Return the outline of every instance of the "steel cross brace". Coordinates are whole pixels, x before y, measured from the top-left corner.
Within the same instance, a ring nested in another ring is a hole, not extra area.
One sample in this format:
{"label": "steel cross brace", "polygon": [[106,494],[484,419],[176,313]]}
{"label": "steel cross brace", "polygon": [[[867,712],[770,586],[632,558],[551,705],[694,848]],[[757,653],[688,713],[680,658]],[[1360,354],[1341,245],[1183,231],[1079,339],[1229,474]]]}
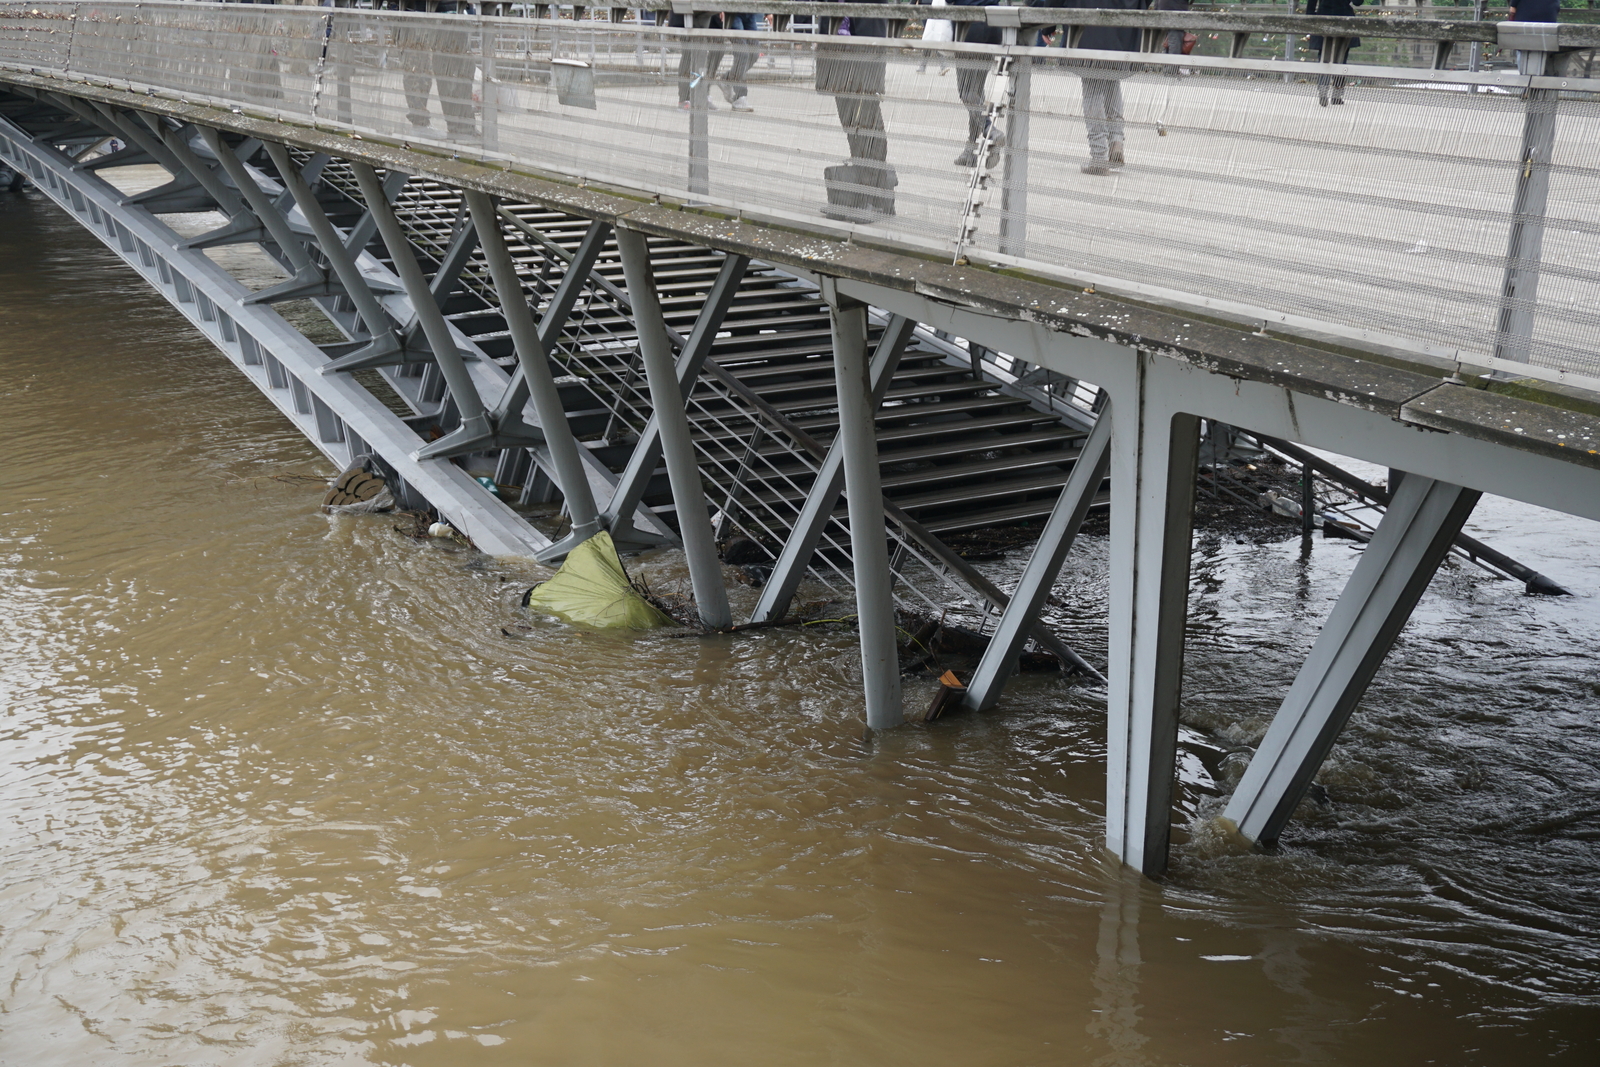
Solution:
{"label": "steel cross brace", "polygon": [[[279,173],[280,178],[312,230],[315,239],[353,304],[371,340],[364,352],[394,352],[403,349],[389,317],[379,304],[367,277],[363,274],[311,189],[303,171],[295,167],[286,147],[269,141],[265,147]],[[271,289],[254,294],[246,303],[262,303],[270,300]],[[323,368],[323,374],[330,373],[331,365]]]}
{"label": "steel cross brace", "polygon": [[549,353],[604,239],[606,224],[594,222],[545,316],[545,329],[536,328],[516,267],[505,243],[491,196],[469,189],[464,196],[487,263],[517,354],[523,387],[520,391],[513,380],[495,414],[500,419],[523,408],[522,394],[531,395],[572,524],[567,537],[539,554],[541,559],[561,556],[596,533],[601,526],[578,444],[571,431],[549,364]]}
{"label": "steel cross brace", "polygon": [[[688,338],[682,344],[676,363],[675,372],[680,394],[686,397],[700,374],[725,316],[738,291],[750,261],[748,257],[729,252],[725,258]],[[659,409],[649,416],[602,518],[602,524],[614,533],[625,528],[643,496],[661,454]]]}
{"label": "steel cross brace", "polygon": [[[433,362],[420,309],[414,309],[411,319],[398,331],[401,347],[399,352],[366,352],[360,343],[324,347],[335,358],[329,371],[351,371],[374,367]],[[464,219],[452,238],[439,267],[428,284],[431,305],[442,312],[477,246],[477,230]],[[358,245],[351,239],[345,243],[352,256],[359,257],[366,242]],[[387,180],[383,190],[384,202],[393,205]],[[375,227],[377,221],[370,209],[362,215],[362,224],[371,218]]]}
{"label": "steel cross brace", "polygon": [[287,259],[297,278],[318,278],[325,284],[329,281],[327,270],[314,265],[301,239],[292,229],[287,219],[257,182],[245,163],[225,146],[218,131],[209,127],[200,127],[200,135],[238,188],[273,242]]}
{"label": "steel cross brace", "polygon": [[496,451],[508,447],[529,447],[544,444],[543,434],[525,424],[517,413],[514,425],[493,425],[425,276],[371,165],[355,161],[351,167],[410,301],[461,418],[459,427],[417,452],[417,459],[436,458],[476,451]]}
{"label": "steel cross brace", "polygon": [[1478,500],[1480,492],[1408,472],[1400,482],[1385,513],[1222,815],[1245,837],[1264,846],[1275,843]]}
{"label": "steel cross brace", "polygon": [[1109,407],[1101,413],[1079,453],[1068,480],[1045,525],[1019,581],[974,674],[963,700],[968,706],[980,710],[991,708],[998,700],[1008,676],[1014,672],[1018,658],[1083,521],[1106,476],[1110,461],[1111,415]]}
{"label": "steel cross brace", "polygon": [[[933,533],[885,496],[882,503],[884,514],[905,532],[909,537],[938,558],[941,564],[957,574],[984,599],[1003,609],[1009,604],[1010,598]],[[806,451],[819,463],[825,460],[827,451],[812,435],[798,426],[727,371],[713,363],[707,371],[732,392],[738,395],[764,416],[770,423]],[[1030,632],[1035,640],[1080,672],[1102,684],[1106,678],[1041,623],[1035,621]]]}
{"label": "steel cross brace", "polygon": [[[790,535],[784,544],[751,618],[752,623],[775,621],[784,617],[804,576],[844,486],[842,443],[836,438],[829,446]],[[881,335],[871,360],[871,410],[877,413],[917,325],[913,320],[898,315],[892,317]]]}

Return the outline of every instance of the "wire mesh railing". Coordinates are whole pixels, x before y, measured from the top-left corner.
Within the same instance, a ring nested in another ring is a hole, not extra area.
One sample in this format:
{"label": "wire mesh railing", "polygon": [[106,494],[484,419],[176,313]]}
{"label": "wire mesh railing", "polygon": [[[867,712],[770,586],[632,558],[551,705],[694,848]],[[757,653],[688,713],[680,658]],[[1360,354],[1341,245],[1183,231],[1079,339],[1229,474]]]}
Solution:
{"label": "wire mesh railing", "polygon": [[[0,4],[0,64],[126,86],[720,208],[824,232],[861,231],[882,242],[1025,269],[1064,280],[1497,366],[1497,361],[1600,380],[1600,266],[1591,250],[1600,229],[1600,79],[1272,60],[877,39],[833,33],[720,32],[586,18],[491,18],[241,4]],[[1011,38],[1028,42],[1039,19],[1062,19],[1053,39],[1069,46],[1139,15],[1139,48],[1185,24],[1238,50],[1280,24],[1229,13],[1018,10]],[[1416,21],[1398,31],[1483,42],[1485,24]],[[755,5],[770,8],[921,14],[891,5]],[[922,66],[935,51],[954,69],[950,78]],[[748,62],[766,52],[786,60],[765,72]],[[954,19],[997,18],[985,9],[955,9]],[[740,65],[738,85],[712,61]],[[816,15],[813,30],[837,29],[837,22]]]}

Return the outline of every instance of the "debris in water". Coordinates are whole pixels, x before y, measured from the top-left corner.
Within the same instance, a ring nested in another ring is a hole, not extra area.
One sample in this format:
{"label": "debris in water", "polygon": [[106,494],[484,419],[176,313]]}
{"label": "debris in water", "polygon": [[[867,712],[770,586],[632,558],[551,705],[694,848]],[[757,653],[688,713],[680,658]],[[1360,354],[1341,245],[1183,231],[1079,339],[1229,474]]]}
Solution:
{"label": "debris in water", "polygon": [[958,703],[968,688],[952,670],[946,670],[939,680],[940,684],[927,708],[919,717],[911,716],[911,721],[929,722],[940,718],[948,707]]}
{"label": "debris in water", "polygon": [[609,533],[601,531],[571,551],[554,577],[529,589],[521,600],[524,607],[555,616],[573,624],[598,629],[649,629],[671,625],[673,620],[644,598],[630,583]]}
{"label": "debris in water", "polygon": [[385,479],[379,474],[369,471],[364,460],[342,472],[331,485],[321,505],[324,511],[335,513],[363,514],[392,510],[395,505],[394,499],[387,487]]}

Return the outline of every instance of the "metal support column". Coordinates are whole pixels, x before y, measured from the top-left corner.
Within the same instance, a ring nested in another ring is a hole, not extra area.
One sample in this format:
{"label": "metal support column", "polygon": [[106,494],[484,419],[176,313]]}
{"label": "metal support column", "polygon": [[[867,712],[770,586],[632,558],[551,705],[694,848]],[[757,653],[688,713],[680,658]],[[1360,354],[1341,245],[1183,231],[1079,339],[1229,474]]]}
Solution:
{"label": "metal support column", "polygon": [[494,450],[503,447],[543,443],[538,439],[504,440],[490,423],[484,405],[425,276],[371,165],[355,161],[351,167],[396,270],[405,288],[460,417],[460,425],[444,437],[417,451],[418,458],[428,458],[481,449]]}
{"label": "metal support column", "polygon": [[686,412],[684,392],[679,383],[657,291],[645,234],[618,227],[616,235],[652,403],[657,417],[662,452],[665,458],[696,603],[702,624],[711,629],[726,629],[732,620]]}
{"label": "metal support column", "polygon": [[[686,398],[692,390],[729,307],[737,294],[750,261],[742,255],[727,254],[688,338],[684,342],[678,356],[675,371],[679,388]],[[620,531],[628,530],[661,454],[660,424],[657,412],[652,412],[636,443],[604,513],[603,524],[617,537]]]}
{"label": "metal support column", "polygon": [[506,246],[492,198],[487,194],[467,189],[466,199],[502,310],[515,347],[522,375],[534,404],[571,521],[569,539],[574,545],[588,539],[600,529],[596,507],[576,440],[573,436],[548,361],[549,348],[537,327],[515,266]]}
{"label": "metal support column", "polygon": [[1112,418],[1110,407],[1102,411],[1080,451],[1068,480],[1049,517],[1021,577],[979,663],[963,700],[968,706],[980,710],[994,706],[1008,677],[1014,672],[1017,660],[1077,533],[1104,480],[1110,461]]}
{"label": "metal support column", "polygon": [[1275,843],[1477,501],[1481,493],[1414,474],[1406,474],[1223,814],[1246,838],[1264,845]]}
{"label": "metal support column", "polygon": [[[339,279],[372,340],[369,346],[354,354],[396,362],[402,357],[404,349],[389,319],[357,266],[354,258],[289,156],[287,147],[269,141],[265,146],[284,184],[301,210],[323,254]],[[323,373],[345,368],[351,356],[323,368]]]}
{"label": "metal support column", "polygon": [[839,432],[850,525],[867,726],[878,731],[901,725],[904,721],[892,586],[894,580],[889,566],[882,490],[867,349],[868,325],[866,305],[836,297],[831,309],[835,373],[840,421]]}
{"label": "metal support column", "polygon": [[1140,352],[1135,394],[1123,402],[1120,392],[1112,443],[1111,558],[1107,772],[1107,846],[1127,864],[1153,877],[1165,870],[1170,830],[1200,421],[1192,415],[1177,413],[1148,395],[1147,353]]}
{"label": "metal support column", "polygon": [[[751,622],[771,622],[784,617],[803,578],[844,486],[842,440],[836,437],[829,447],[789,536],[782,547],[771,576],[763,587]],[[871,361],[872,411],[876,415],[917,323],[913,320],[897,315],[892,317],[882,333]]]}

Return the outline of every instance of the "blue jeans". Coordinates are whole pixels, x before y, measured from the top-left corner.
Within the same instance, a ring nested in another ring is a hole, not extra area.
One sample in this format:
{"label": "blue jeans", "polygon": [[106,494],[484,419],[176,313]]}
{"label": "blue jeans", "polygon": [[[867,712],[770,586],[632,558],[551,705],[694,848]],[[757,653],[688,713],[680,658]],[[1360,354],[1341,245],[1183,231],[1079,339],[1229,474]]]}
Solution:
{"label": "blue jeans", "polygon": [[[728,47],[732,57],[732,64],[724,89],[729,101],[746,97],[748,90],[745,80],[749,70],[754,66],[760,48],[755,42],[732,40]],[[764,29],[765,15],[750,13],[733,13],[726,16],[726,29],[732,31],[759,32]]]}

